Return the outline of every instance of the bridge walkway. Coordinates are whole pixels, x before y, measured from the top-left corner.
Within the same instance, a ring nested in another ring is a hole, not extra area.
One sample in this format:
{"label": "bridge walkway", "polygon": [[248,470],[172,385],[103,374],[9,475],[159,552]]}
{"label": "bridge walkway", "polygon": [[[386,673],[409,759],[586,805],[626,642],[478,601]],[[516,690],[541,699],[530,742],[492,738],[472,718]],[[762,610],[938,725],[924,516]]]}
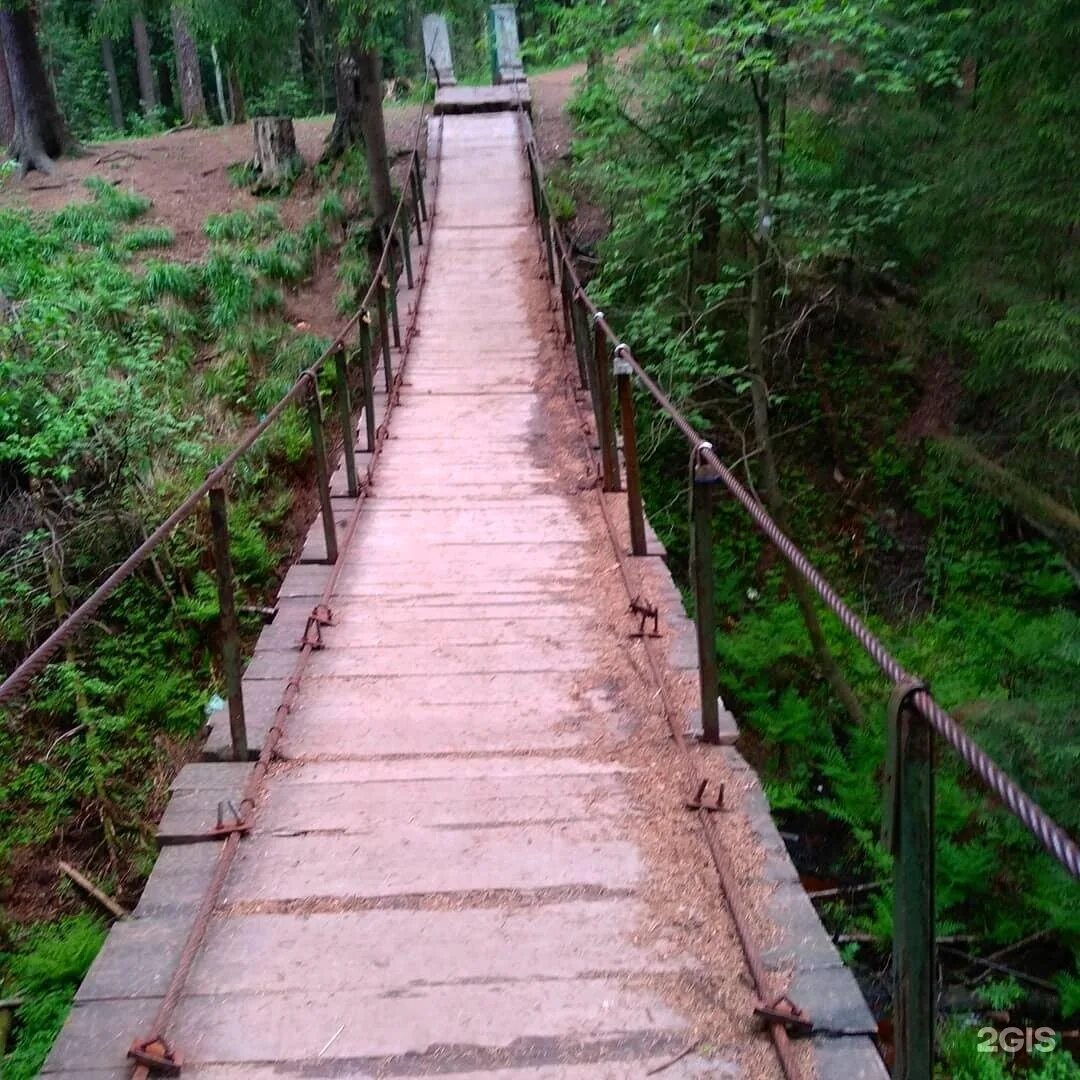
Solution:
{"label": "bridge walkway", "polygon": [[[540,277],[517,118],[506,114],[442,117],[439,204],[418,321],[388,439],[340,574],[321,650],[313,656],[258,805],[252,832],[243,839],[168,1033],[187,1077],[208,1080],[266,1080],[272,1077],[441,1076],[538,1080],[662,1076],[770,1079],[781,1072],[754,1015],[750,979],[694,817],[684,809],[686,774],[650,685],[584,446],[546,285]],[[165,846],[134,918],[115,926],[44,1073],[104,1080],[131,1075],[126,1051],[151,1023],[212,870],[218,844]],[[730,815],[731,859],[762,913],[761,939],[774,942],[771,966],[789,970],[798,945],[777,938],[764,918],[776,880],[798,918],[816,921],[784,855],[764,846],[748,819],[771,828],[757,781],[735,754],[713,749],[710,768],[747,812]],[[661,558],[634,560],[641,583],[661,604],[671,694],[689,710],[696,691],[693,633]],[[246,764],[189,765],[175,788],[172,819],[203,819],[241,787]],[[246,676],[279,694],[296,652],[271,626]],[[840,998],[865,1032],[873,1027],[852,979],[831,954],[824,963]],[[326,568],[301,564],[287,578],[288,603],[311,606]],[[625,509],[610,495],[612,515],[625,530]]]}

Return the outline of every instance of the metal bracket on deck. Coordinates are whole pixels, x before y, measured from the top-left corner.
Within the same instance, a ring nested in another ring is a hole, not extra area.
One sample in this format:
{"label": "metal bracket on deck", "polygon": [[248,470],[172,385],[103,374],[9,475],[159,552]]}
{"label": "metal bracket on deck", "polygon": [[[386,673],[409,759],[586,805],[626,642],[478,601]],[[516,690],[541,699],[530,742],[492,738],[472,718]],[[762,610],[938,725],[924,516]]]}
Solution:
{"label": "metal bracket on deck", "polygon": [[324,648],[321,631],[323,627],[332,625],[332,614],[328,606],[319,604],[308,618],[303,637],[300,642],[300,648],[310,646],[315,652]]}
{"label": "metal bracket on deck", "polygon": [[[631,614],[639,616],[640,624],[638,632],[630,634],[630,638],[642,638],[647,637],[657,638],[661,636],[658,629],[659,609],[641,596],[636,596],[631,602],[629,610]],[[646,635],[646,622],[652,619],[652,631]]]}
{"label": "metal bracket on deck", "polygon": [[[208,839],[220,839],[234,833],[247,834],[252,826],[246,822],[231,800],[224,800],[218,803],[217,816],[217,823],[215,827],[208,835]],[[234,821],[226,823],[225,818],[226,808],[232,816]]]}
{"label": "metal bracket on deck", "polygon": [[724,801],[725,789],[722,783],[717,784],[717,794],[714,802],[706,800],[706,792],[709,785],[709,779],[704,779],[700,783],[695,795],[685,803],[686,809],[691,810],[701,810],[711,813],[725,811]]}
{"label": "metal bracket on deck", "polygon": [[182,1070],[183,1060],[180,1054],[175,1052],[165,1039],[158,1037],[144,1042],[136,1040],[128,1051],[128,1057],[138,1065],[146,1068],[152,1072],[167,1076],[179,1076]]}
{"label": "metal bracket on deck", "polygon": [[769,1005],[759,1002],[753,1010],[755,1015],[767,1023],[780,1023],[793,1034],[808,1035],[812,1033],[814,1029],[813,1023],[808,1014],[793,1003],[789,997],[782,995]]}

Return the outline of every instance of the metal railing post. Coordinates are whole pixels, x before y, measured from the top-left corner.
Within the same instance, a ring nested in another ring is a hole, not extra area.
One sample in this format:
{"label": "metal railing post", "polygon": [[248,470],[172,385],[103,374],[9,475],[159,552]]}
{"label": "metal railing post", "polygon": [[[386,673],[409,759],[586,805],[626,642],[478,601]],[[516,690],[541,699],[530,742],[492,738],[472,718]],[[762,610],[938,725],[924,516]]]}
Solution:
{"label": "metal railing post", "polygon": [[546,201],[541,196],[540,205],[540,223],[543,247],[548,280],[553,284],[555,283],[554,263],[552,249],[552,233],[551,220]]}
{"label": "metal railing post", "polygon": [[424,243],[424,238],[423,225],[419,208],[414,195],[414,199],[412,205],[412,212],[413,222],[416,230],[417,238],[417,244],[422,247]]}
{"label": "metal railing post", "polygon": [[414,201],[418,204],[421,216],[424,222],[428,222],[428,214],[422,176],[420,166],[419,155],[414,155],[413,176],[412,182],[413,186]]}
{"label": "metal railing post", "polygon": [[530,187],[532,200],[534,220],[538,220],[541,212],[541,200],[540,187],[538,174],[535,161],[531,152],[527,147],[526,154],[530,175]]}
{"label": "metal railing post", "polygon": [[588,370],[589,366],[588,357],[592,352],[593,347],[589,329],[588,315],[585,308],[583,300],[578,295],[574,295],[572,299],[571,320],[574,333],[574,344],[580,384],[581,389],[589,388]]}
{"label": "metal railing post", "polygon": [[401,331],[399,317],[397,297],[397,285],[399,275],[392,245],[392,235],[389,229],[384,229],[382,233],[386,250],[386,264],[389,272],[383,277],[387,284],[387,291],[393,336],[393,344],[395,348],[401,348]]}
{"label": "metal railing post", "polygon": [[716,620],[712,542],[712,518],[715,488],[720,479],[718,471],[707,461],[700,446],[693,455],[691,494],[692,528],[692,548],[691,565],[695,597],[695,621],[698,645],[700,694],[703,740],[711,744],[719,744],[718,666],[716,652]]}
{"label": "metal railing post", "polygon": [[386,393],[390,393],[393,382],[393,377],[391,351],[387,310],[387,292],[389,287],[385,275],[380,278],[376,291],[378,298],[378,312],[379,330],[383,361]]}
{"label": "metal railing post", "polygon": [[571,316],[571,291],[567,266],[565,261],[568,256],[560,260],[560,273],[559,277],[560,297],[563,321],[565,344],[569,345],[572,337]]}
{"label": "metal railing post", "polygon": [[222,486],[214,486],[208,493],[214,557],[217,581],[222,642],[221,647],[221,659],[228,705],[233,761],[247,761],[249,757],[242,689],[239,626],[235,602],[234,581],[231,557],[226,493]]}
{"label": "metal railing post", "polygon": [[347,490],[349,497],[356,498],[359,492],[355,454],[355,431],[348,378],[348,365],[344,345],[340,344],[336,350],[334,356],[337,378],[336,395],[342,432],[343,454],[347,483]]}
{"label": "metal railing post", "polygon": [[323,414],[319,395],[317,378],[312,376],[309,388],[308,407],[313,450],[316,464],[318,492],[322,516],[326,548],[326,561],[330,564],[336,563],[338,556],[337,537],[330,492],[330,480],[323,426]]}
{"label": "metal railing post", "polygon": [[590,372],[596,378],[591,388],[597,420],[597,432],[600,444],[603,472],[603,490],[608,493],[621,491],[621,482],[617,451],[616,437],[613,419],[611,376],[607,354],[607,339],[601,323],[604,313],[598,312],[594,317],[594,359]]}
{"label": "metal railing post", "polygon": [[621,353],[621,347],[615,350],[615,370],[623,444],[623,453],[625,465],[631,551],[634,556],[645,556],[647,552],[644,511],[642,497],[639,462],[636,441],[635,411],[633,398],[632,369]]}
{"label": "metal railing post", "polygon": [[365,421],[368,453],[374,453],[376,440],[376,430],[374,400],[374,387],[371,322],[370,312],[364,310],[359,321],[359,338],[363,384]]}
{"label": "metal railing post", "polygon": [[894,1021],[896,1054],[895,1077],[899,1080],[928,1080],[933,1074],[934,1052],[936,945],[934,879],[935,872],[934,815],[934,739],[932,727],[912,703],[912,695],[926,686],[914,679],[894,687],[888,709],[888,757],[886,768],[885,844],[894,855],[894,916],[893,939]]}
{"label": "metal railing post", "polygon": [[409,229],[407,217],[402,222],[400,228],[403,257],[406,274],[407,286],[410,291],[414,289],[415,285],[412,262]]}

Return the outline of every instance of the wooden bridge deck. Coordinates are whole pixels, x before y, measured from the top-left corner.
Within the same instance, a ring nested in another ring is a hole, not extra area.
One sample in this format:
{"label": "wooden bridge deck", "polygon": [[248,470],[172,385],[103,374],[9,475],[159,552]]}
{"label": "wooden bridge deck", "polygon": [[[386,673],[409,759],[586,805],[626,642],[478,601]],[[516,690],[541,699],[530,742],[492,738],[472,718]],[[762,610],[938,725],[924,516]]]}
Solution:
{"label": "wooden bridge deck", "polygon": [[[780,1075],[766,1038],[756,1030],[746,972],[692,816],[683,811],[680,766],[643,679],[613,553],[581,455],[531,225],[528,184],[513,114],[444,117],[437,224],[403,394],[332,603],[333,621],[308,670],[249,835],[244,840],[168,1034],[185,1061],[183,1074],[201,1080],[434,1075],[535,1080],[646,1076],[767,1078]],[[166,843],[134,918],[115,926],[44,1072],[97,1079],[127,1076],[127,1048],[150,1024],[213,868],[217,843],[179,843],[210,826],[219,800],[236,797],[249,765],[201,763],[181,774],[163,830]],[[744,816],[732,815],[738,871],[767,907],[776,880],[795,923],[817,923],[781,850],[755,845]],[[293,665],[301,623],[270,626],[247,673],[251,713],[267,715]],[[685,617],[661,559],[644,559],[642,573],[654,597],[662,597],[675,692],[692,701]],[[711,751],[733,801],[768,821],[755,779],[733,752]],[[327,568],[306,564],[289,574],[278,619],[312,608]],[[846,1025],[873,1028],[854,983],[832,956],[824,959]],[[772,964],[803,974],[797,946],[774,934]],[[866,1075],[849,1062],[835,1076]]]}

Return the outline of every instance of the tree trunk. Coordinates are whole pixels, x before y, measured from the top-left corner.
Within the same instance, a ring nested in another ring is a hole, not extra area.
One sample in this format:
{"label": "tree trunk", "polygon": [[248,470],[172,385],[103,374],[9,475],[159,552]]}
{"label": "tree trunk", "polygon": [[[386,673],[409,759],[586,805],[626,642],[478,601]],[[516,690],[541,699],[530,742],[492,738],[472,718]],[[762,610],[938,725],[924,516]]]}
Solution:
{"label": "tree trunk", "polygon": [[228,71],[228,92],[232,123],[236,125],[246,123],[247,117],[246,102],[242,84],[235,66],[230,64]]}
{"label": "tree trunk", "polygon": [[[752,273],[748,333],[748,353],[755,437],[762,464],[761,484],[765,505],[782,530],[787,531],[787,507],[782,495],[769,422],[769,395],[765,364],[764,337],[768,317],[772,212],[770,192],[771,173],[769,148],[770,114],[768,78],[752,81],[757,108],[757,231],[750,247],[755,263]],[[786,578],[801,612],[816,659],[832,689],[855,725],[865,724],[865,713],[830,650],[818,617],[810,586],[794,568],[785,563]]]}
{"label": "tree trunk", "polygon": [[317,82],[322,111],[326,112],[330,103],[328,82],[326,75],[326,40],[325,17],[322,6],[322,0],[310,0],[308,8],[312,37],[312,49],[313,67]]}
{"label": "tree trunk", "polygon": [[10,145],[14,135],[15,123],[14,105],[3,45],[2,38],[0,38],[0,147],[5,148]]}
{"label": "tree trunk", "polygon": [[[114,128],[118,131],[124,131],[124,115],[121,94],[112,42],[108,36],[102,36],[100,44],[104,71],[106,76],[108,90],[111,118]],[[100,12],[101,0],[96,0],[95,7]]]}
{"label": "tree trunk", "polygon": [[194,124],[205,124],[208,118],[202,83],[197,46],[188,26],[184,15],[178,6],[173,6],[171,14],[177,69],[177,78],[180,91],[182,116],[185,123]]}
{"label": "tree trunk", "polygon": [[276,188],[296,174],[298,165],[302,168],[303,162],[297,150],[293,120],[288,117],[256,117],[253,124],[255,145],[253,167],[258,175],[257,186],[261,191]]}
{"label": "tree trunk", "polygon": [[13,131],[8,146],[11,157],[18,161],[24,174],[33,169],[51,173],[54,168],[54,160],[70,148],[71,143],[46,72],[37,40],[32,9],[28,6],[14,9],[0,7],[0,43],[3,48],[8,75],[14,119]]}
{"label": "tree trunk", "polygon": [[382,102],[382,72],[381,57],[377,51],[364,51],[352,47],[341,49],[335,67],[335,78],[337,94],[337,110],[334,124],[325,148],[324,159],[339,157],[348,147],[362,142],[365,147],[373,205],[371,209],[377,224],[388,221],[395,209],[390,178]]}
{"label": "tree trunk", "polygon": [[1007,505],[1051,540],[1073,567],[1080,566],[1080,515],[983,454],[968,440],[960,437],[943,435],[934,437],[934,441],[952,457],[970,469],[972,479],[979,487]]}
{"label": "tree trunk", "polygon": [[158,107],[158,96],[155,84],[151,46],[147,24],[142,10],[137,10],[132,17],[132,28],[141,104],[144,114],[149,115]]}
{"label": "tree trunk", "polygon": [[222,125],[227,126],[230,122],[230,116],[226,100],[224,78],[220,61],[220,57],[215,43],[211,43],[211,51],[215,77],[215,82],[218,104]]}

